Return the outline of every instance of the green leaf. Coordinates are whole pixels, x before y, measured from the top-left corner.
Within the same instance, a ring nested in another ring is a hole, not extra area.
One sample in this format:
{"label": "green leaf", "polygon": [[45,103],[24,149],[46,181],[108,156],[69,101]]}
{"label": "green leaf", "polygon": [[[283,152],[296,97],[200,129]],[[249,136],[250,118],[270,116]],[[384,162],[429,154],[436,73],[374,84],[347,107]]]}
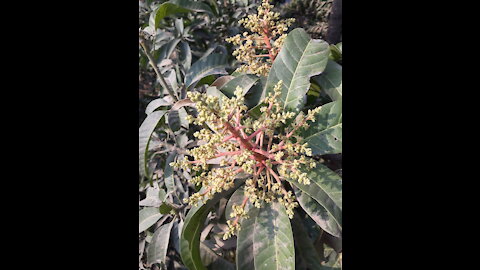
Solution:
{"label": "green leaf", "polygon": [[315,122],[310,123],[310,127],[305,130],[301,130],[300,134],[304,139],[304,140],[312,150],[313,155],[333,154],[342,153],[342,100],[337,100],[337,101],[328,103],[322,106],[320,110],[316,115]]}
{"label": "green leaf", "polygon": [[188,72],[185,77],[185,86],[189,89],[195,85],[199,81],[203,78],[210,75],[217,74],[227,74],[225,67],[227,66],[226,55],[220,54],[210,54],[205,57],[200,59],[193,64]]}
{"label": "green leaf", "polygon": [[167,192],[168,194],[176,192],[175,191],[174,172],[174,170],[170,165],[171,162],[174,162],[177,155],[176,151],[173,151],[173,152],[169,154],[166,160],[164,172],[164,177],[165,185],[167,188]]}
{"label": "green leaf", "polygon": [[148,247],[147,252],[147,263],[150,265],[156,263],[161,263],[165,264],[165,260],[167,252],[171,230],[174,222],[167,223],[169,224],[164,224],[159,228],[155,232],[152,237],[152,239]]}
{"label": "green leaf", "polygon": [[170,213],[170,212],[173,208],[171,206],[164,203],[163,204],[159,206],[159,210],[161,214],[166,214]]}
{"label": "green leaf", "polygon": [[327,210],[334,219],[340,228],[342,227],[342,180],[340,176],[322,164],[317,162],[315,168],[311,169],[301,168],[301,172],[306,172],[307,176],[310,181],[309,185],[302,184],[297,181],[289,178],[286,179],[304,193],[308,195]]}
{"label": "green leaf", "polygon": [[148,169],[147,164],[147,160],[148,148],[152,133],[159,122],[166,112],[167,111],[156,111],[149,114],[146,118],[142,124],[139,129],[139,170],[140,174],[149,177]]}
{"label": "green leaf", "polygon": [[312,39],[308,35],[303,29],[298,28],[291,31],[288,35],[282,48],[274,62],[268,76],[265,92],[262,99],[270,92],[272,92],[275,85],[281,80],[283,81],[281,99],[285,110],[299,111],[303,106],[305,102],[305,97],[310,85],[310,77],[320,74],[325,68],[328,60],[329,50],[329,46],[325,41]]}
{"label": "green leaf", "polygon": [[313,270],[325,270],[321,265],[321,260],[313,245],[312,241],[303,227],[303,221],[299,217],[297,213],[296,213],[293,220],[292,225],[293,233],[295,241],[295,248],[299,251],[299,255],[305,262],[308,269]]}
{"label": "green leaf", "polygon": [[323,91],[325,91],[330,98],[334,101],[342,98],[342,66],[333,61],[329,60],[327,65],[323,73],[318,76],[313,77],[313,80],[319,84]]}
{"label": "green leaf", "polygon": [[276,202],[276,203],[267,204],[260,208],[252,208],[248,213],[250,217],[242,220],[241,225],[242,229],[239,232],[237,239],[237,270],[262,270],[295,269],[295,259],[293,235],[291,225],[284,206]]}
{"label": "green leaf", "polygon": [[154,207],[146,207],[139,211],[139,233],[140,233],[146,230],[153,225],[159,220],[162,215],[159,211],[159,209]]}
{"label": "green leaf", "polygon": [[312,219],[325,231],[332,235],[337,236],[341,236],[341,229],[337,223],[332,215],[321,205],[309,195],[303,192],[297,188],[294,189],[296,198],[299,204]]}
{"label": "green leaf", "polygon": [[235,179],[234,188],[215,194],[213,198],[204,203],[198,205],[191,208],[186,217],[182,231],[180,242],[180,253],[183,263],[191,270],[196,270],[205,269],[205,268],[201,260],[200,251],[200,236],[206,217],[213,206],[222,198],[230,194],[245,182],[245,178]]}

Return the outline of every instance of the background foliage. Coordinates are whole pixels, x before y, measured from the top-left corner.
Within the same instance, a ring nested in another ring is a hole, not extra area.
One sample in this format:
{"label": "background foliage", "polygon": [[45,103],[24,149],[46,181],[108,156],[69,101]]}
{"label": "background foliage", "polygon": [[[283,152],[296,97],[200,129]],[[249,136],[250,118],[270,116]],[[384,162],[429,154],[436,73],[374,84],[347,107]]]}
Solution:
{"label": "background foliage", "polygon": [[[338,43],[326,45],[327,55],[314,60],[323,65],[306,77],[307,88],[304,93],[293,93],[305,97],[305,102],[291,105],[303,111],[323,105],[315,125],[303,134],[309,141],[319,166],[309,174],[313,184],[306,186],[295,184],[295,194],[301,207],[296,208],[294,219],[289,220],[278,205],[273,204],[270,208],[253,209],[238,236],[224,241],[222,237],[231,204],[241,199],[243,178],[237,179],[236,188],[217,195],[205,204],[193,208],[182,201],[198,189],[186,182],[193,177],[190,173],[170,167],[169,162],[185,157],[186,150],[197,146],[198,142],[192,134],[200,128],[187,122],[186,116],[195,112],[193,105],[186,97],[186,92],[194,90],[213,95],[231,95],[238,84],[246,90],[246,101],[253,117],[255,107],[268,90],[269,80],[292,79],[288,78],[259,77],[251,74],[235,74],[235,69],[240,65],[231,54],[234,48],[225,42],[225,38],[242,32],[237,20],[256,11],[260,1],[244,0],[201,1],[187,0],[172,0],[168,1],[139,1],[139,231],[139,269],[281,269],[294,264],[296,269],[341,269],[341,187],[336,189],[327,183],[341,183],[342,167],[341,149],[342,45]],[[272,2],[284,17],[297,17],[296,27],[305,28],[292,31],[288,36],[291,40],[296,34],[306,38],[325,38],[333,1],[307,1],[293,0],[288,3]],[[259,254],[252,251],[253,246],[278,251],[276,254]],[[285,62],[275,61],[272,69],[293,68],[282,66]],[[272,266],[267,262],[272,261],[281,262]],[[268,264],[268,268],[263,267],[260,261]],[[284,46],[291,46],[287,41]]]}

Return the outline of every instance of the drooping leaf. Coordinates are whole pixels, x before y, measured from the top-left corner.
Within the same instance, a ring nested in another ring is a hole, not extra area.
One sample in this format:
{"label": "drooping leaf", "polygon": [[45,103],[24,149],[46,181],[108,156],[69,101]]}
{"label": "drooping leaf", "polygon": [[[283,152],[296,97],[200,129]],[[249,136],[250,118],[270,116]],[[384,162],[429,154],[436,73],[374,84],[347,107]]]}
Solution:
{"label": "drooping leaf", "polygon": [[235,180],[234,186],[232,189],[215,194],[213,198],[207,201],[191,208],[186,217],[182,231],[180,242],[180,253],[183,263],[191,270],[196,270],[205,269],[205,268],[201,260],[200,251],[200,234],[203,228],[206,217],[213,206],[222,198],[230,194],[245,182],[245,178],[239,178]]}
{"label": "drooping leaf", "polygon": [[336,236],[341,236],[341,229],[337,223],[332,215],[321,205],[309,195],[301,191],[299,188],[294,189],[296,198],[299,204],[303,209],[321,228],[330,234]]}
{"label": "drooping leaf", "polygon": [[139,233],[143,232],[154,224],[161,218],[162,214],[160,213],[158,208],[154,207],[146,207],[139,211]]}
{"label": "drooping leaf", "polygon": [[329,45],[325,41],[312,39],[308,35],[303,29],[298,28],[293,30],[289,33],[281,50],[275,60],[269,73],[265,90],[262,96],[262,100],[269,92],[273,91],[275,85],[281,80],[283,81],[281,99],[283,103],[284,110],[299,111],[303,106],[305,102],[305,97],[310,85],[310,77],[320,74],[324,70],[328,60],[329,50]]}
{"label": "drooping leaf", "polygon": [[315,168],[311,169],[301,168],[300,172],[306,172],[307,176],[310,181],[310,185],[306,185],[295,180],[288,178],[286,179],[294,185],[304,193],[308,195],[325,208],[334,219],[340,228],[342,227],[342,180],[340,176],[322,164],[317,162]]}
{"label": "drooping leaf", "polygon": [[145,110],[145,113],[148,115],[160,107],[165,106],[170,106],[173,104],[163,98],[159,98],[150,102],[147,106]]}
{"label": "drooping leaf", "polygon": [[220,54],[212,54],[200,59],[193,64],[188,72],[185,77],[185,85],[188,89],[194,86],[199,81],[203,78],[210,75],[217,74],[227,74],[225,67],[227,66],[226,55]]}
{"label": "drooping leaf", "polygon": [[342,99],[325,104],[316,115],[315,122],[310,123],[310,127],[304,130],[301,130],[300,134],[304,139],[304,140],[312,150],[312,155],[336,154],[342,152]]}
{"label": "drooping leaf", "polygon": [[176,151],[173,151],[173,152],[169,154],[166,160],[164,172],[164,177],[165,185],[167,188],[167,192],[168,194],[176,192],[175,191],[174,173],[174,169],[170,166],[170,163],[174,161],[177,155]]}
{"label": "drooping leaf", "polygon": [[164,224],[157,229],[153,235],[150,243],[147,250],[147,264],[161,263],[165,264],[165,260],[170,237],[170,233],[174,222],[169,222],[171,223]]}
{"label": "drooping leaf", "polygon": [[166,112],[167,111],[155,111],[149,114],[146,118],[142,124],[139,129],[139,170],[140,174],[149,177],[149,174],[147,164],[147,160],[148,148],[152,133],[159,122]]}
{"label": "drooping leaf", "polygon": [[240,270],[273,270],[286,269],[291,270],[295,269],[295,264],[294,243],[291,225],[284,206],[276,202],[277,203],[265,204],[261,209],[253,208],[248,213],[250,217],[244,220],[240,223],[242,228],[238,234],[237,241],[237,269]]}
{"label": "drooping leaf", "polygon": [[329,60],[327,65],[323,73],[317,76],[313,77],[313,80],[319,84],[323,91],[325,91],[330,98],[334,101],[342,98],[342,66],[333,61]]}
{"label": "drooping leaf", "polygon": [[321,264],[321,260],[313,245],[312,241],[304,229],[302,220],[299,218],[297,212],[292,221],[292,226],[296,249],[300,251],[297,256],[300,256],[306,264],[307,268],[311,270],[324,270]]}

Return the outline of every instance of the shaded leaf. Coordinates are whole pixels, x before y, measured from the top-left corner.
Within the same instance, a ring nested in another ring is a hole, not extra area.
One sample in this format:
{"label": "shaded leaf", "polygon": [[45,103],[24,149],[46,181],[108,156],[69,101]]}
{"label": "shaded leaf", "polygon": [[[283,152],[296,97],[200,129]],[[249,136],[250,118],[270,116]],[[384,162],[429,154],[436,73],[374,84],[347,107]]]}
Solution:
{"label": "shaded leaf", "polygon": [[295,243],[295,247],[300,251],[298,255],[303,259],[306,264],[307,268],[311,270],[324,270],[321,264],[321,259],[315,249],[313,245],[312,241],[303,227],[303,222],[299,217],[297,213],[296,213],[293,220],[292,225],[293,232]]}
{"label": "shaded leaf", "polygon": [[216,254],[216,253],[203,243],[200,243],[200,252],[202,261],[204,265],[209,267],[211,269],[231,270],[235,270],[235,265],[222,257]]}

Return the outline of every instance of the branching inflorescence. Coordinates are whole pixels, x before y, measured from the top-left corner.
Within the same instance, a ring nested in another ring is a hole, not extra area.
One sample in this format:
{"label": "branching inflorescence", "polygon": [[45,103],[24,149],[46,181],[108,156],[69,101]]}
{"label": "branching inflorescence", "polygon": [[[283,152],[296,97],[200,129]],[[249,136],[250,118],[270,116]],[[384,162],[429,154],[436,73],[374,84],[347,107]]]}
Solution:
{"label": "branching inflorescence", "polygon": [[262,5],[258,7],[258,14],[252,14],[238,22],[253,33],[244,32],[241,36],[240,34],[226,39],[226,41],[239,46],[233,53],[239,61],[246,63],[237,70],[243,72],[266,76],[272,64],[281,48],[286,37],[287,28],[296,20],[292,18],[279,20],[280,14],[272,11],[274,5],[270,5],[267,0],[263,0]]}
{"label": "branching inflorescence", "polygon": [[[297,133],[300,129],[309,127],[307,121],[315,121],[315,115],[320,108],[309,110],[307,114],[300,113],[294,120],[295,113],[283,111],[279,99],[281,92],[282,81],[279,81],[272,92],[264,100],[265,107],[261,107],[262,115],[257,119],[253,119],[246,114],[247,108],[244,104],[243,90],[238,86],[232,99],[224,97],[220,98],[196,92],[189,92],[188,96],[196,105],[198,113],[197,117],[189,116],[188,120],[198,125],[203,125],[204,129],[194,134],[203,144],[189,151],[194,160],[187,158],[170,164],[179,168],[196,171],[198,176],[192,178],[190,183],[203,186],[200,191],[191,195],[185,202],[195,205],[212,198],[214,194],[233,187],[236,176],[240,173],[244,173],[250,176],[245,182],[244,193],[245,197],[240,205],[233,205],[231,219],[227,221],[228,229],[224,236],[225,240],[240,230],[239,219],[248,217],[245,208],[248,201],[255,207],[260,208],[262,204],[277,201],[285,206],[288,216],[293,217],[293,209],[298,205],[291,191],[284,186],[285,178],[294,179],[301,183],[310,184],[306,174],[300,170],[301,165],[310,168],[315,167],[315,161],[310,158],[311,150]],[[209,165],[214,159],[219,160],[219,165],[209,170]]]}

